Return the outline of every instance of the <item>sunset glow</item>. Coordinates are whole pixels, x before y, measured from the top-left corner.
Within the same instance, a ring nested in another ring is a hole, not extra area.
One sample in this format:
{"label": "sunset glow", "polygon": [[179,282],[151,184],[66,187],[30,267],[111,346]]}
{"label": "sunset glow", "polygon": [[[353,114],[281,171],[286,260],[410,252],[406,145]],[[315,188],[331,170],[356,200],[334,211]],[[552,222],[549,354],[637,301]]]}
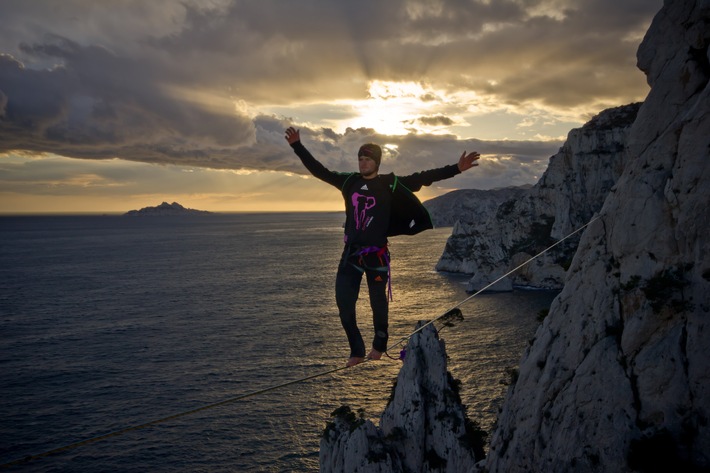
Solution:
{"label": "sunset glow", "polygon": [[474,171],[446,182],[446,187],[426,189],[420,197],[435,196],[457,188],[488,188],[535,183],[571,128],[579,127],[603,109],[645,99],[648,89],[643,73],[636,68],[635,50],[663,1],[621,3],[542,0],[531,5],[513,0],[494,2],[427,2],[416,0],[334,2],[319,10],[295,3],[190,0],[172,3],[98,3],[79,0],[59,5],[49,0],[0,3],[0,213],[118,212],[171,200],[208,211],[340,209],[340,195],[314,179],[302,179],[307,173],[284,139],[287,126],[298,127],[305,145],[329,170],[355,170],[354,154],[364,141],[385,144],[384,167],[401,175],[455,162],[462,151],[478,151],[485,157]]}
{"label": "sunset glow", "polygon": [[385,135],[401,135],[412,133],[446,134],[449,126],[456,124],[456,120],[442,115],[447,108],[447,102],[440,92],[425,88],[422,84],[411,82],[400,82],[374,81],[369,84],[368,97],[364,100],[348,104],[357,115],[348,121],[348,125],[354,128],[367,127],[373,128],[379,133]]}

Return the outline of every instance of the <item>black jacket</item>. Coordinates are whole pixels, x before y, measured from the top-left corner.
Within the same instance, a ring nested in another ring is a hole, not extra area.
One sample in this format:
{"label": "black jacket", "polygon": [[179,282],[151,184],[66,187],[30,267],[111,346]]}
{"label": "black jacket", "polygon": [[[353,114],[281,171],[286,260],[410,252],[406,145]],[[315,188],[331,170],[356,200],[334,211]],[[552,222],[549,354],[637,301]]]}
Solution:
{"label": "black jacket", "polygon": [[[433,228],[432,220],[427,210],[414,194],[424,186],[428,186],[437,181],[450,178],[460,173],[458,166],[454,164],[405,176],[397,176],[392,173],[380,176],[390,188],[392,193],[390,217],[386,235],[391,236],[404,234],[413,235],[425,230]],[[346,218],[350,219],[353,214],[353,205],[349,196],[352,192],[352,186],[360,180],[361,175],[356,172],[345,173],[330,171],[312,156],[300,141],[291,145],[294,150],[310,173],[315,177],[340,189],[345,201],[346,209]],[[351,227],[346,222],[346,230]]]}

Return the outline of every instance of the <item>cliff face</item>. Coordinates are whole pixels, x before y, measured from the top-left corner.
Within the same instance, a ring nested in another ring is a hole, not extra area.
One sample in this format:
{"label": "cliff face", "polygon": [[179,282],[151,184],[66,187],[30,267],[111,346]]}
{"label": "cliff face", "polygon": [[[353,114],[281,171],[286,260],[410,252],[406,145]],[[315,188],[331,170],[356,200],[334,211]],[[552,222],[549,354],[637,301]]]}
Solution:
{"label": "cliff face", "polygon": [[458,221],[470,225],[486,221],[494,216],[497,209],[501,203],[518,199],[533,186],[509,187],[489,190],[467,189],[456,190],[424,202],[425,206],[429,212],[433,222],[436,227],[454,226]]}
{"label": "cliff face", "polygon": [[320,448],[320,471],[324,473],[365,472],[397,472],[434,471],[456,473],[468,471],[473,467],[476,453],[482,458],[482,441],[476,442],[475,426],[468,421],[458,393],[458,386],[447,371],[445,347],[431,324],[410,339],[406,356],[390,401],[381,417],[379,429],[370,421],[356,415],[347,407],[343,407],[334,413],[334,421],[325,429]]}
{"label": "cliff face", "polygon": [[[600,209],[606,197],[624,169],[628,155],[624,152],[628,134],[640,104],[633,104],[604,111],[581,128],[572,130],[560,151],[550,159],[548,168],[538,183],[527,190],[517,189],[516,193],[499,200],[492,211],[485,206],[477,207],[474,201],[470,206],[475,210],[455,224],[443,254],[437,265],[437,270],[472,274],[468,289],[475,292],[589,221],[593,214]],[[502,291],[509,290],[515,285],[552,289],[559,289],[563,286],[565,274],[579,241],[578,235],[568,240],[509,278],[505,278],[490,289]]]}
{"label": "cliff face", "polygon": [[710,214],[708,208],[710,192],[710,77],[710,3],[706,0],[668,0],[655,18],[638,52],[638,62],[652,88],[626,138],[628,163],[600,212],[601,217],[585,231],[561,292],[522,359],[517,383],[511,388],[503,408],[484,468],[487,472],[585,471],[710,471]]}

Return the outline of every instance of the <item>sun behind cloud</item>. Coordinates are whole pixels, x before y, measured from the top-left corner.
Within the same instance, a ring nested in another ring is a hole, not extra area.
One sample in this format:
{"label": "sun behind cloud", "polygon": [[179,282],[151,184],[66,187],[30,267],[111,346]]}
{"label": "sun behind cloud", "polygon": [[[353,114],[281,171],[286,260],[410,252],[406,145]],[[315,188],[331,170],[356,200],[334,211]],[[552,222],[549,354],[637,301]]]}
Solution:
{"label": "sun behind cloud", "polygon": [[463,121],[458,117],[449,115],[451,104],[443,91],[436,90],[424,84],[411,81],[395,81],[373,80],[368,83],[368,97],[363,100],[343,102],[355,112],[353,117],[348,118],[347,126],[354,128],[371,128],[384,135],[403,135],[411,133],[445,134],[450,133],[448,128]]}

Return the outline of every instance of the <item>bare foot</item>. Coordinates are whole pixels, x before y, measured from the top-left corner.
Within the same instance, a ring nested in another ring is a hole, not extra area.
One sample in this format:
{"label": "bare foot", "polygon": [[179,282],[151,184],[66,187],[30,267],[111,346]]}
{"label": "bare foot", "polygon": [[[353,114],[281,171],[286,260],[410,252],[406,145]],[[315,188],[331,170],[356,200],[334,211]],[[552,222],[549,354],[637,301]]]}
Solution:
{"label": "bare foot", "polygon": [[367,358],[373,360],[380,360],[382,356],[383,353],[378,351],[374,349],[372,349]]}
{"label": "bare foot", "polygon": [[361,357],[351,357],[347,362],[346,366],[349,367],[351,367],[363,362],[365,358]]}

